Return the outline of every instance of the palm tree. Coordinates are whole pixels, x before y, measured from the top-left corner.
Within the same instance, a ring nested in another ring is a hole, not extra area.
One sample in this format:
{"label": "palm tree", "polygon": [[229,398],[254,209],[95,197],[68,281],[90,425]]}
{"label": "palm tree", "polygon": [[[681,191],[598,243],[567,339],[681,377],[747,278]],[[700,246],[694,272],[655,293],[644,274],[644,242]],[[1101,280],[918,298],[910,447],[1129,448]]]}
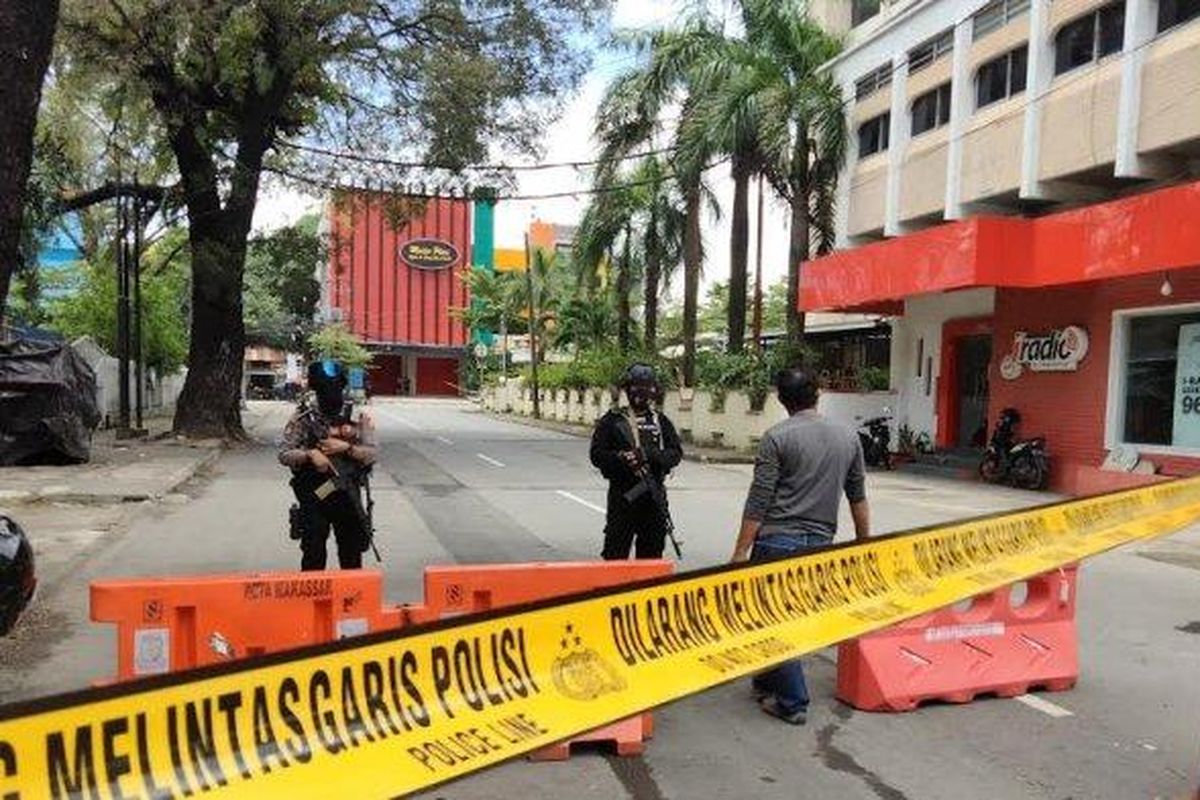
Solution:
{"label": "palm tree", "polygon": [[838,53],[841,44],[807,16],[804,0],[740,0],[746,46],[728,47],[725,54],[737,64],[728,70],[735,78],[724,83],[718,92],[706,99],[705,124],[737,130],[747,118],[751,118],[762,171],[776,191],[789,203],[791,213],[788,264],[788,335],[793,344],[803,339],[804,319],[796,303],[802,264],[810,257],[812,239],[816,240],[818,255],[832,250],[837,175],[846,155],[847,137],[844,102],[841,91],[829,73],[818,68]]}
{"label": "palm tree", "polygon": [[[681,28],[631,35],[626,39],[645,59],[644,63],[622,74],[608,88],[598,111],[596,134],[601,144],[600,166],[596,179],[598,184],[610,180],[630,154],[657,144],[665,110],[677,101],[681,103],[682,120],[694,112],[697,104],[696,93],[700,89],[696,71],[721,36],[705,12],[695,13]],[[684,274],[683,334],[684,338],[683,383],[690,386],[694,383],[696,326],[699,286],[703,260],[700,219],[707,194],[702,175],[708,166],[708,153],[700,149],[678,148],[678,127],[674,133],[676,147],[668,161],[672,175],[684,200],[684,213],[681,240]]]}
{"label": "palm tree", "polygon": [[[642,280],[644,345],[647,352],[657,351],[657,326],[659,293],[681,259],[684,218],[681,199],[670,178],[667,165],[658,157],[650,156],[638,161],[632,170],[602,173],[602,177],[607,183],[597,185],[597,192],[584,215],[576,238],[575,263],[584,267],[583,275],[594,274],[599,264],[606,261],[616,270],[615,290],[618,314],[618,338],[624,351],[629,348],[632,323],[631,295],[638,277]],[[609,259],[607,254],[614,251],[622,253],[618,259]]]}
{"label": "palm tree", "polygon": [[521,275],[513,272],[496,272],[468,267],[463,269],[463,279],[470,292],[471,304],[464,308],[453,308],[451,313],[461,319],[470,330],[496,331],[501,335],[503,363],[506,371],[508,364],[508,334],[515,328],[525,326],[523,313],[527,304],[525,291]]}

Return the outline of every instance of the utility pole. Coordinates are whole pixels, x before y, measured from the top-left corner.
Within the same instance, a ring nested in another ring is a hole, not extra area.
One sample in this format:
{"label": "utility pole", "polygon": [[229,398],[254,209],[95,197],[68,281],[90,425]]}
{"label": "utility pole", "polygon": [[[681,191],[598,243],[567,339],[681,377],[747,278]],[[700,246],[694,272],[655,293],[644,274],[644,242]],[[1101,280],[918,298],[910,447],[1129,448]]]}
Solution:
{"label": "utility pole", "polygon": [[540,406],[538,368],[538,356],[536,314],[536,307],[534,295],[533,265],[533,255],[530,245],[528,232],[525,236],[526,266],[526,285],[528,297],[528,326],[530,346],[531,370],[534,419],[540,419]]}
{"label": "utility pole", "polygon": [[763,226],[764,192],[764,179],[760,173],[758,180],[756,252],[755,281],[752,327],[755,346],[758,350],[762,350],[763,291],[762,282]]}
{"label": "utility pole", "polygon": [[138,435],[145,435],[143,425],[144,391],[143,325],[143,311],[141,287],[141,273],[143,202],[137,192],[138,180],[136,173],[134,178],[135,198],[133,202],[134,214],[134,224],[131,266],[133,290],[133,319],[134,323],[132,327],[133,353],[135,368],[135,388],[136,430]]}
{"label": "utility pole", "polygon": [[131,437],[130,402],[130,296],[127,199],[119,193],[116,199],[117,209],[117,231],[115,251],[117,276],[117,331],[116,344],[118,363],[119,401],[119,412],[117,438],[127,438]]}

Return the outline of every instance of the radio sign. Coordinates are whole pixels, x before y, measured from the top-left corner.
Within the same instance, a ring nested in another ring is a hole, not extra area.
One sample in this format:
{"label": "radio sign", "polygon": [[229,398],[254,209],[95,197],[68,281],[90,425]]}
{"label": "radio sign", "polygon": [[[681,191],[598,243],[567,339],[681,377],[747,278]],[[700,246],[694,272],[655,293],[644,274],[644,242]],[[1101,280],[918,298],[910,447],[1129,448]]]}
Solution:
{"label": "radio sign", "polygon": [[1089,343],[1088,334],[1084,328],[1072,325],[1043,334],[1032,334],[1022,331],[1015,332],[1013,350],[1003,358],[1000,367],[1001,376],[1009,381],[1020,377],[1026,367],[1034,372],[1063,372],[1076,371],[1079,364],[1087,354]]}
{"label": "radio sign", "polygon": [[435,239],[414,239],[401,244],[399,254],[402,261],[412,267],[424,270],[438,270],[448,268],[459,262],[459,251],[452,243],[441,240]]}

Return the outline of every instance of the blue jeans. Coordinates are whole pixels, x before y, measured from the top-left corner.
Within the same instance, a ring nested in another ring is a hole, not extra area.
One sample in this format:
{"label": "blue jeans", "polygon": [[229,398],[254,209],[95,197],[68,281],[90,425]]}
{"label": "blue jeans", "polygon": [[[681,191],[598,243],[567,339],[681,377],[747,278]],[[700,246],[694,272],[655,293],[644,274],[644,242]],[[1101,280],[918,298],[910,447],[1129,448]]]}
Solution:
{"label": "blue jeans", "polygon": [[[755,689],[773,695],[781,711],[788,714],[807,709],[809,697],[800,659],[792,659],[769,671],[755,676],[752,680]],[[831,542],[831,537],[820,534],[781,534],[763,536],[756,540],[751,555],[751,561],[762,561],[787,556],[796,555]]]}

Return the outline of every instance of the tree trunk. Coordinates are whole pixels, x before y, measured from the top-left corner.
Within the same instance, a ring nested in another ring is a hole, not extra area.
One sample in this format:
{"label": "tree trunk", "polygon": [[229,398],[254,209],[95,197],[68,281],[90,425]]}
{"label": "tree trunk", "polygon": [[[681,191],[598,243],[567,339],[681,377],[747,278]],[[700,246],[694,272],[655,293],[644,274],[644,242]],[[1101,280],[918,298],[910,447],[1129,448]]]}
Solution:
{"label": "tree trunk", "polygon": [[619,348],[622,353],[629,352],[631,341],[631,319],[632,313],[630,296],[632,289],[632,257],[631,253],[632,241],[631,231],[627,225],[625,233],[620,262],[616,283],[618,322],[618,340]]}
{"label": "tree trunk", "polygon": [[686,214],[684,236],[684,285],[683,330],[684,349],[683,360],[683,386],[694,387],[698,304],[698,299],[702,266],[701,211],[702,201],[700,184],[698,178],[695,184],[688,186],[686,192]]}
{"label": "tree trunk", "polygon": [[657,217],[653,206],[650,212],[645,238],[645,273],[643,299],[644,307],[644,347],[649,356],[657,352],[657,326],[659,285],[661,278],[661,263],[658,247]]}
{"label": "tree trunk", "polygon": [[20,263],[25,201],[33,153],[33,141],[44,76],[50,59],[59,8],[59,0],[5,0],[0,6],[0,142],[4,143],[0,151],[0,322],[3,321],[12,274]]}
{"label": "tree trunk", "polygon": [[809,175],[807,129],[802,126],[798,132],[793,158],[793,173],[791,177],[791,215],[788,272],[788,287],[787,330],[789,342],[797,345],[803,343],[805,318],[799,306],[799,289],[802,264],[808,260],[810,236],[809,225],[810,184]]}
{"label": "tree trunk", "polygon": [[193,216],[189,228],[192,262],[192,323],[187,376],[177,403],[174,424],[175,432],[194,438],[245,438],[239,414],[245,340],[242,301],[243,272],[246,252],[246,238],[220,221],[216,224],[202,222]]}
{"label": "tree trunk", "polygon": [[732,169],[734,188],[730,250],[730,272],[727,317],[727,353],[741,353],[744,349],[746,321],[749,227],[749,190],[750,174],[746,158],[735,153]]}

